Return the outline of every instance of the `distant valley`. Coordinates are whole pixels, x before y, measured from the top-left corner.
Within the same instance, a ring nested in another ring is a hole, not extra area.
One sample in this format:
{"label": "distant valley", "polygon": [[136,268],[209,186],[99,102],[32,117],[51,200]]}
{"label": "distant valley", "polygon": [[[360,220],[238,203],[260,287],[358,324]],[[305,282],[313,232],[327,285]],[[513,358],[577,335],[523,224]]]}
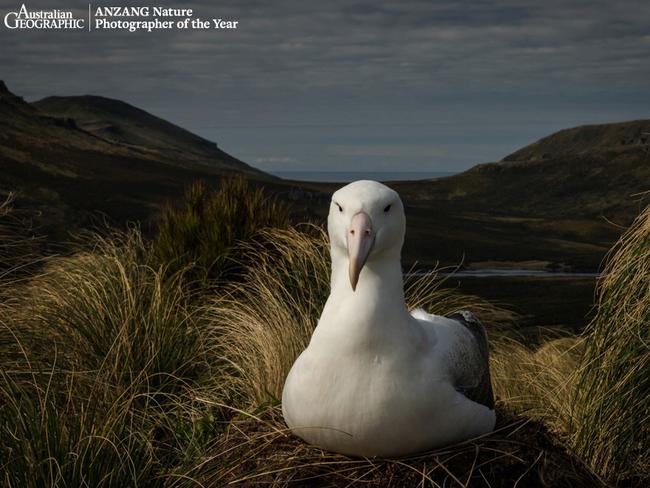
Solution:
{"label": "distant valley", "polygon": [[[492,266],[496,263],[518,263],[551,269],[594,271],[623,228],[649,200],[650,183],[650,120],[637,121],[572,128],[550,135],[496,162],[480,164],[461,174],[437,179],[392,183],[406,203],[409,222],[405,258],[406,263],[420,262],[420,266],[449,265]],[[200,179],[214,186],[225,175],[240,174],[289,200],[298,214],[314,219],[324,218],[330,193],[340,183],[290,182],[264,173],[225,153],[216,144],[126,103],[97,96],[51,97],[29,104],[0,84],[0,195],[18,191],[18,204],[40,211],[40,223],[49,234],[63,240],[70,230],[87,227],[101,214],[118,227],[128,221],[150,222],[163,201],[179,197],[187,183]]]}

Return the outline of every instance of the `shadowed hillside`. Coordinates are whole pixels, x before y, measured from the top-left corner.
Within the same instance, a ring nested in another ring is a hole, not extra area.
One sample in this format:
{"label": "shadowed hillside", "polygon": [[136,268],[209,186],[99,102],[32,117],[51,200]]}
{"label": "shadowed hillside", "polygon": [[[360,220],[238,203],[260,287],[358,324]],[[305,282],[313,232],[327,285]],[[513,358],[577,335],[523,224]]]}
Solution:
{"label": "shadowed hillside", "polygon": [[202,163],[211,167],[226,170],[236,170],[253,174],[260,174],[246,164],[218,149],[217,144],[200,137],[188,131],[122,101],[96,96],[49,97],[31,104],[44,114],[59,118],[72,118],[78,127],[105,140],[151,151],[165,158],[177,158],[177,164],[192,162]]}
{"label": "shadowed hillside", "polygon": [[[85,106],[88,110],[85,116],[81,107],[75,108],[75,115],[81,116],[80,122],[63,114],[59,117],[50,116],[12,93],[0,83],[0,196],[14,190],[18,195],[17,204],[39,210],[43,216],[42,220],[49,234],[63,233],[72,228],[87,225],[89,215],[99,211],[116,223],[146,219],[156,212],[162,202],[181,194],[185,186],[199,179],[215,182],[224,175],[244,173],[255,179],[266,181],[273,179],[219,150],[215,145],[129,105],[97,97],[81,98],[86,101],[102,102]],[[92,114],[100,112],[123,136],[123,142],[103,137],[100,132],[88,131],[83,128]]]}
{"label": "shadowed hillside", "polygon": [[461,174],[433,181],[426,192],[418,192],[418,196],[424,200],[447,202],[468,210],[488,210],[492,213],[537,217],[559,217],[606,218],[627,226],[644,206],[641,193],[650,189],[650,119],[628,122],[586,126],[563,130],[542,139],[506,157],[500,162],[480,164]]}

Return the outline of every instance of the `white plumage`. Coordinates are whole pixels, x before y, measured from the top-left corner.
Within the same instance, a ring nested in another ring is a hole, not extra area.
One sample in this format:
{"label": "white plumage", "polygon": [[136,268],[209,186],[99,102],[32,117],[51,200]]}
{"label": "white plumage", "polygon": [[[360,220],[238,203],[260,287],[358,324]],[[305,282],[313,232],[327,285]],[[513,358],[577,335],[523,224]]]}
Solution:
{"label": "white plumage", "polygon": [[405,217],[402,203],[397,193],[382,184],[371,181],[358,181],[345,186],[333,195],[328,222],[332,259],[331,292],[309,345],[296,360],[285,382],[282,401],[285,421],[294,433],[310,443],[331,451],[360,456],[400,456],[446,445],[490,432],[494,429],[495,419],[487,358],[487,343],[482,325],[467,311],[448,318],[431,315],[419,309],[410,313],[405,306],[400,258],[405,229]]}

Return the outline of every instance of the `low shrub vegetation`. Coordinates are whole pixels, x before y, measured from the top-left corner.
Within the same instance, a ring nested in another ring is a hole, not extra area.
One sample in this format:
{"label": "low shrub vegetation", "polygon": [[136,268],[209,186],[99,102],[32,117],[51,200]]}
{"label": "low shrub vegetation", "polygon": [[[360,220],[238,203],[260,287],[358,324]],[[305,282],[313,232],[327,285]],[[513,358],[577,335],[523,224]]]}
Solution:
{"label": "low shrub vegetation", "polygon": [[275,197],[267,195],[262,188],[253,188],[244,177],[224,178],[216,191],[210,191],[204,182],[196,182],[188,187],[180,203],[170,202],[165,205],[161,214],[158,231],[153,241],[153,257],[159,266],[163,266],[172,273],[185,269],[187,279],[192,279],[200,284],[223,277],[228,268],[228,259],[232,246],[237,242],[250,239],[263,228],[286,228],[289,224],[289,211],[287,206]]}

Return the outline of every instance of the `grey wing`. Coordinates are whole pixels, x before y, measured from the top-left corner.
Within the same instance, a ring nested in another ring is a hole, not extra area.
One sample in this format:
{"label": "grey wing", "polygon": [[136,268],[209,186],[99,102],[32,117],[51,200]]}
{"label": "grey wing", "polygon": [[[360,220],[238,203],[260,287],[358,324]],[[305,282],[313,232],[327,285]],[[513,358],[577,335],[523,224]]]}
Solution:
{"label": "grey wing", "polygon": [[492,409],[494,408],[494,400],[489,367],[489,350],[486,330],[482,323],[470,311],[460,311],[452,314],[449,318],[454,320],[470,331],[474,339],[472,346],[459,351],[460,357],[456,358],[453,375],[454,385],[456,389],[472,401],[482,404]]}

